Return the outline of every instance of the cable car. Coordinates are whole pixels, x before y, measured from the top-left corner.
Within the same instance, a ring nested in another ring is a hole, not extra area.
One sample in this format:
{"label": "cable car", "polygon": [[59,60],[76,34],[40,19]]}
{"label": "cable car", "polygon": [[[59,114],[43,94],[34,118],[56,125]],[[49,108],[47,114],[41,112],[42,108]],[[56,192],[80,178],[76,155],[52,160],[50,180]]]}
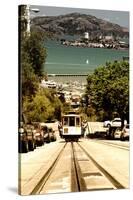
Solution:
{"label": "cable car", "polygon": [[67,141],[78,141],[78,140],[82,135],[82,117],[78,114],[65,114],[67,115],[63,115],[62,118],[62,138],[63,138]]}

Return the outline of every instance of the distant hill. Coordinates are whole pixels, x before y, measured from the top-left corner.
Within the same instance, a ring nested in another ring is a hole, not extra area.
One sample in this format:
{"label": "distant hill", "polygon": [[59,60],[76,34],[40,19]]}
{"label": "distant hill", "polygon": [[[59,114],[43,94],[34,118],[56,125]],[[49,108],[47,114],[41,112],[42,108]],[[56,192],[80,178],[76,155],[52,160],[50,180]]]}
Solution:
{"label": "distant hill", "polygon": [[112,23],[105,20],[96,18],[95,16],[77,13],[73,13],[69,14],[56,16],[49,16],[37,17],[32,19],[32,26],[40,29],[44,31],[48,31],[57,35],[62,35],[66,34],[69,35],[73,35],[77,34],[80,35],[87,31],[88,33],[89,31],[90,35],[94,34],[97,35],[104,34],[102,35],[113,34],[114,36],[127,37],[128,37],[129,33],[128,29],[117,24]]}

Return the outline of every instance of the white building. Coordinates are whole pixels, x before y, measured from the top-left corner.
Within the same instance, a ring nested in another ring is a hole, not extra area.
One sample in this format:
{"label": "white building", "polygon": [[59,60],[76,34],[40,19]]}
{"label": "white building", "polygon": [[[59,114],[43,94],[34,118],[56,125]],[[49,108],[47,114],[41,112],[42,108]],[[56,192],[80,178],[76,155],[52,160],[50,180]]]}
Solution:
{"label": "white building", "polygon": [[87,39],[89,39],[89,33],[87,32],[84,33],[84,38]]}
{"label": "white building", "polygon": [[56,82],[52,81],[53,80],[49,81],[42,80],[41,85],[42,87],[47,88],[56,88],[57,86]]}
{"label": "white building", "polygon": [[106,36],[105,37],[106,42],[107,41],[112,40],[114,39],[112,35],[108,35]]}

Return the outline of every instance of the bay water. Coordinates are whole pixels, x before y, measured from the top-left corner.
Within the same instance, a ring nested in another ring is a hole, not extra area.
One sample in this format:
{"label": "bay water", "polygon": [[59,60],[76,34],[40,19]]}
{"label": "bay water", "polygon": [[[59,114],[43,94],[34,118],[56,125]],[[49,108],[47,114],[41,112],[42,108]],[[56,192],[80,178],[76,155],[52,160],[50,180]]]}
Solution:
{"label": "bay water", "polygon": [[47,57],[45,65],[45,71],[49,74],[85,74],[92,73],[97,66],[105,65],[107,61],[122,60],[124,56],[128,58],[129,54],[128,50],[104,49],[106,48],[90,48],[76,47],[61,45],[60,42],[54,40],[50,40],[45,43],[45,47],[47,48]]}
{"label": "bay water", "polygon": [[86,79],[88,74],[93,73],[96,68],[102,65],[106,65],[106,62],[111,62],[115,60],[122,60],[124,56],[125,57],[129,57],[129,51],[127,50],[106,49],[104,48],[90,48],[76,47],[61,45],[60,41],[54,40],[47,40],[49,41],[45,42],[45,46],[47,50],[47,56],[46,61],[44,67],[44,71],[46,71],[48,75],[49,74],[68,74],[81,75],[83,74],[87,76],[55,76],[49,77],[49,80],[53,80],[60,83],[65,83],[77,81],[81,84],[82,84],[86,83]]}

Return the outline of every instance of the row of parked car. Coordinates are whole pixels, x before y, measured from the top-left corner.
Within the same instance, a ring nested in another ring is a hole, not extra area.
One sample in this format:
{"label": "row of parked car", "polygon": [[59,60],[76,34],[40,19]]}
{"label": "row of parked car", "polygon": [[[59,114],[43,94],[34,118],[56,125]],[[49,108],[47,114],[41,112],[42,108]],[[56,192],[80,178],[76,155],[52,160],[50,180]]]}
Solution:
{"label": "row of parked car", "polygon": [[115,118],[111,121],[108,121],[110,120],[104,122],[103,125],[104,127],[108,128],[107,131],[108,134],[107,135],[111,136],[111,138],[115,139],[119,139],[123,141],[125,140],[129,140],[130,135],[129,126],[129,125],[125,119],[124,123],[124,127],[122,129],[121,126],[122,122],[120,118]]}
{"label": "row of parked car", "polygon": [[125,126],[121,129],[120,127],[115,130],[114,135],[114,139],[120,139],[122,141],[129,140],[130,135],[129,132],[129,124],[128,124],[124,125]]}
{"label": "row of parked car", "polygon": [[44,145],[45,143],[49,143],[55,141],[56,141],[56,137],[55,132],[52,128],[47,126],[43,123],[38,123],[38,122],[30,124],[25,124],[22,122],[20,122],[19,134],[18,139],[19,144],[18,145],[19,149],[19,153],[25,153],[29,151],[32,151],[37,148],[36,147]]}

